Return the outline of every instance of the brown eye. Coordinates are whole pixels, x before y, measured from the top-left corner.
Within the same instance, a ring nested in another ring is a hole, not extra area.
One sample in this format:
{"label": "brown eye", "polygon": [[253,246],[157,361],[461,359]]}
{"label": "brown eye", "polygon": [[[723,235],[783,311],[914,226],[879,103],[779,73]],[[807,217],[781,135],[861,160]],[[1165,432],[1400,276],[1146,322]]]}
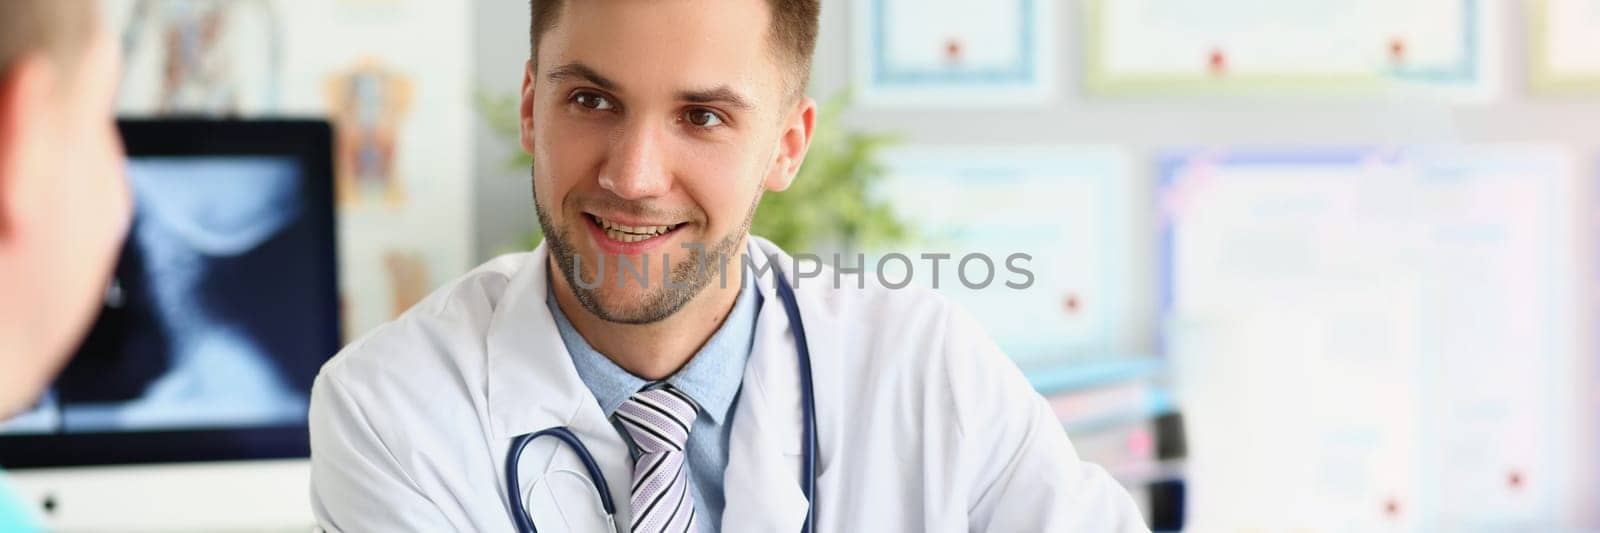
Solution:
{"label": "brown eye", "polygon": [[614,108],[613,104],[605,96],[590,92],[581,92],[573,95],[572,101],[587,109],[594,110],[609,110]]}
{"label": "brown eye", "polygon": [[691,109],[684,114],[687,121],[697,127],[707,128],[719,126],[723,124],[721,117],[714,112],[704,109]]}

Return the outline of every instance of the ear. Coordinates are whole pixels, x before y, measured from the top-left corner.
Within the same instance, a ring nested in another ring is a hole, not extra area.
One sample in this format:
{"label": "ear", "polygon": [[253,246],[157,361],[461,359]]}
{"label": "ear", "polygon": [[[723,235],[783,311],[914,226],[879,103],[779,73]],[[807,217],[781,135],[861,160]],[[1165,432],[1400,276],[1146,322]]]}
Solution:
{"label": "ear", "polygon": [[811,98],[802,96],[785,122],[785,128],[780,137],[775,159],[763,184],[768,191],[781,191],[787,189],[792,183],[801,166],[810,146],[814,130],[818,104]]}
{"label": "ear", "polygon": [[49,127],[49,112],[53,104],[50,100],[56,81],[56,73],[53,65],[41,53],[27,53],[16,60],[9,68],[0,72],[0,243],[7,241],[20,220],[28,218],[29,200],[24,196],[32,186],[25,181],[44,178],[31,176],[43,137],[42,128]]}
{"label": "ear", "polygon": [[519,109],[520,121],[520,140],[523,150],[530,155],[534,153],[533,120],[533,110],[535,102],[536,86],[536,61],[531,59],[526,62]]}

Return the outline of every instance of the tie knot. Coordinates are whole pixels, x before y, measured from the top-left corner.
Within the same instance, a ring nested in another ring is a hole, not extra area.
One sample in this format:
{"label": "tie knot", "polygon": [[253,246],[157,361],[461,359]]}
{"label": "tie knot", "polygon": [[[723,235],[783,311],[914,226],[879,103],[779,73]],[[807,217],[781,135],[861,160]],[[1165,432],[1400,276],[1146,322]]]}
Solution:
{"label": "tie knot", "polygon": [[688,437],[689,429],[698,412],[696,405],[685,395],[668,385],[637,392],[616,409],[616,416],[635,444],[644,453],[669,452],[681,452]]}

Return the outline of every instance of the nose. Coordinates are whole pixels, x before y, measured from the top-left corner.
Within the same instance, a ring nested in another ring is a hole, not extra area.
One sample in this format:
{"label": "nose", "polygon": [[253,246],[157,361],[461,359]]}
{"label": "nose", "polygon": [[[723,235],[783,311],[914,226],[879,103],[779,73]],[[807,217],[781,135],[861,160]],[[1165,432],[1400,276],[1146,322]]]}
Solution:
{"label": "nose", "polygon": [[663,196],[671,187],[671,176],[666,164],[668,160],[663,150],[663,141],[657,128],[646,121],[630,121],[612,142],[606,160],[601,169],[599,180],[602,187],[621,198],[631,200]]}

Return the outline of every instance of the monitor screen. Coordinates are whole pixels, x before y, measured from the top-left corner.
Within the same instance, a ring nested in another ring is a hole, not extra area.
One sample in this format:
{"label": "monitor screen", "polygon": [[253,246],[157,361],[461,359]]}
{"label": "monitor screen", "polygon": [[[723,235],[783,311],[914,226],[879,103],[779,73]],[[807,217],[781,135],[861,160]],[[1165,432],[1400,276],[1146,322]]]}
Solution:
{"label": "monitor screen", "polygon": [[322,363],[340,348],[328,126],[313,122],[198,122],[140,121],[121,124],[130,155],[126,168],[136,212],[118,262],[104,295],[102,310],[72,360],[33,409],[0,425],[0,466],[16,467],[261,458],[304,455],[306,414],[311,384]]}

